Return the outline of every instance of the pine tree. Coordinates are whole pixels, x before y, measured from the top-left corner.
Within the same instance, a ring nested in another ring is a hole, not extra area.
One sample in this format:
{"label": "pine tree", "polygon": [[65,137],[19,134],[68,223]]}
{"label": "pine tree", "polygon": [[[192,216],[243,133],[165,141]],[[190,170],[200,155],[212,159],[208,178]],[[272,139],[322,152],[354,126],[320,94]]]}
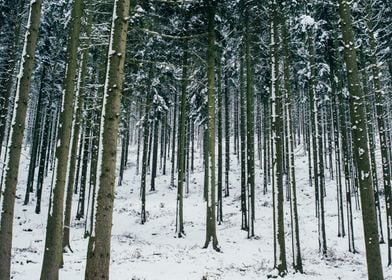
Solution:
{"label": "pine tree", "polygon": [[113,208],[116,167],[116,158],[118,131],[120,117],[122,92],[124,73],[125,51],[128,26],[128,19],[130,4],[130,0],[115,0],[114,3],[112,20],[111,35],[109,44],[107,69],[103,103],[103,118],[101,121],[101,132],[102,146],[99,158],[100,169],[98,190],[95,232],[92,232],[89,241],[85,279],[109,279],[110,251]]}
{"label": "pine tree", "polygon": [[391,184],[391,164],[389,158],[389,153],[387,139],[387,130],[384,118],[384,93],[381,84],[381,78],[379,66],[379,62],[377,58],[377,44],[374,32],[374,26],[371,6],[373,1],[367,0],[365,6],[366,13],[365,17],[367,26],[367,32],[369,41],[370,53],[370,62],[373,80],[375,95],[375,102],[377,122],[379,134],[379,138],[381,150],[382,172],[383,176],[385,199],[386,206],[387,224],[388,265],[388,266],[392,264],[392,232],[391,228],[392,218],[392,210],[391,206],[392,201]]}
{"label": "pine tree", "polygon": [[217,133],[218,159],[217,161],[218,165],[217,180],[218,178],[217,187],[217,221],[219,225],[223,222],[223,128],[222,111],[223,113],[222,106],[222,64],[219,57],[218,59],[217,68],[217,112],[216,112],[218,120],[217,121]]}
{"label": "pine tree", "polygon": [[363,92],[360,84],[355,45],[354,35],[352,27],[352,21],[350,9],[347,2],[340,0],[338,2],[339,7],[340,25],[343,36],[344,50],[344,57],[347,71],[348,87],[350,95],[350,111],[353,125],[353,136],[354,152],[359,174],[359,188],[361,195],[362,216],[364,231],[364,236],[368,274],[368,280],[383,279],[383,273],[381,261],[380,249],[378,241],[378,230],[375,209],[374,198],[370,173],[370,165],[366,127],[366,119],[363,101]]}
{"label": "pine tree", "polygon": [[254,231],[255,213],[255,172],[254,137],[254,103],[253,80],[253,74],[251,54],[250,29],[250,25],[249,21],[250,13],[249,11],[250,7],[245,7],[245,15],[244,13],[245,21],[245,40],[244,44],[245,52],[246,81],[246,108],[247,106],[246,121],[247,133],[246,137],[247,141],[246,145],[247,149],[246,156],[247,154],[247,177],[248,205],[248,238],[255,235]]}
{"label": "pine tree", "polygon": [[243,54],[241,50],[240,55],[240,67],[239,71],[240,81],[240,104],[239,108],[240,112],[240,157],[241,179],[241,214],[242,218],[241,227],[242,230],[247,230],[248,232],[249,226],[248,216],[247,213],[248,209],[247,204],[247,187],[246,189],[247,184],[246,167],[247,169],[246,160],[246,151],[247,153],[246,146],[247,143],[246,138],[246,111],[245,82]]}
{"label": "pine tree", "polygon": [[284,201],[283,186],[283,179],[284,173],[283,168],[283,138],[283,116],[282,106],[283,100],[279,86],[279,49],[278,45],[279,41],[279,12],[277,4],[275,0],[272,5],[271,40],[271,109],[272,113],[271,117],[272,143],[272,173],[273,179],[272,183],[273,191],[273,203],[274,247],[274,267],[277,271],[279,276],[285,276],[287,272],[284,222],[284,212],[283,205]]}
{"label": "pine tree", "polygon": [[[80,135],[80,131],[82,119],[82,113],[84,102],[84,92],[85,82],[87,74],[87,70],[88,48],[86,47],[83,51],[80,58],[80,67],[78,75],[77,94],[75,102],[75,110],[74,123],[72,129],[71,150],[70,155],[68,176],[66,190],[66,195],[64,215],[63,247],[63,248],[70,247],[70,231],[71,221],[72,199],[73,191],[75,180],[75,173],[77,158],[77,154],[80,143],[79,144]],[[91,33],[91,15],[88,16],[87,29],[86,34],[88,42],[86,45],[88,46],[89,44]]]}
{"label": "pine tree", "polygon": [[220,251],[216,230],[216,213],[215,206],[216,202],[215,179],[215,22],[215,9],[212,2],[207,6],[208,28],[208,39],[207,62],[207,72],[208,82],[207,86],[208,98],[208,143],[207,158],[209,170],[209,180],[207,198],[206,225],[206,240],[204,246],[206,249],[211,241],[212,245],[216,251]]}
{"label": "pine tree", "polygon": [[6,280],[10,279],[11,252],[12,243],[13,223],[15,201],[16,189],[18,181],[18,176],[26,116],[30,84],[32,75],[38,36],[38,31],[40,23],[42,0],[31,0],[30,5],[29,18],[25,35],[23,51],[20,65],[19,74],[16,86],[15,102],[14,109],[13,118],[11,123],[12,127],[9,136],[10,140],[6,165],[5,185],[1,216],[0,237],[0,280]]}
{"label": "pine tree", "polygon": [[225,77],[224,102],[224,111],[225,133],[225,197],[228,197],[230,193],[229,188],[229,183],[230,163],[230,111],[229,113],[230,107],[230,98],[229,81],[228,77]]}
{"label": "pine tree", "polygon": [[312,132],[311,137],[312,148],[313,164],[314,185],[315,191],[316,217],[318,218],[319,246],[320,252],[325,256],[327,252],[325,224],[324,201],[324,191],[325,187],[324,180],[323,147],[322,146],[322,133],[320,125],[319,98],[317,94],[316,87],[316,52],[314,44],[314,28],[313,24],[308,27],[307,32],[309,59],[309,68],[310,73],[309,78],[309,92],[311,127]]}
{"label": "pine tree", "polygon": [[75,81],[77,70],[77,54],[80,34],[83,0],[74,0],[72,8],[69,34],[67,52],[67,69],[64,84],[64,95],[61,114],[60,112],[58,139],[59,143],[56,148],[56,176],[53,188],[52,202],[49,207],[44,256],[41,274],[41,279],[58,279],[58,271],[61,265],[63,248],[62,243],[64,203],[64,192],[66,179],[70,140],[71,136],[74,101],[74,95]]}
{"label": "pine tree", "polygon": [[288,168],[289,168],[287,181],[288,181],[290,192],[290,207],[291,217],[292,239],[293,263],[294,270],[303,274],[303,269],[301,251],[299,232],[299,223],[297,203],[297,187],[295,167],[294,146],[295,148],[294,141],[295,142],[293,133],[294,129],[293,120],[293,108],[292,103],[295,101],[292,93],[290,79],[290,69],[289,46],[287,28],[287,13],[282,5],[282,45],[284,57],[284,74],[284,86],[286,114],[286,130],[288,149]]}
{"label": "pine tree", "polygon": [[9,13],[5,14],[11,19],[10,21],[9,28],[12,30],[8,30],[8,43],[5,56],[4,69],[0,76],[0,81],[2,82],[2,86],[0,88],[0,156],[2,153],[3,149],[3,142],[6,134],[7,122],[7,118],[9,114],[9,101],[11,98],[11,92],[14,80],[13,80],[12,76],[16,67],[18,59],[15,59],[17,52],[20,39],[20,35],[23,18],[21,15],[23,10],[25,6],[25,0],[15,0],[7,2]]}
{"label": "pine tree", "polygon": [[185,136],[186,125],[187,85],[188,73],[187,75],[188,65],[188,40],[186,39],[184,43],[183,54],[183,65],[182,72],[181,89],[180,108],[179,131],[179,142],[178,165],[178,175],[177,192],[176,221],[176,233],[178,237],[182,237],[184,233],[183,214],[183,197],[184,193],[185,171],[185,142],[186,134]]}

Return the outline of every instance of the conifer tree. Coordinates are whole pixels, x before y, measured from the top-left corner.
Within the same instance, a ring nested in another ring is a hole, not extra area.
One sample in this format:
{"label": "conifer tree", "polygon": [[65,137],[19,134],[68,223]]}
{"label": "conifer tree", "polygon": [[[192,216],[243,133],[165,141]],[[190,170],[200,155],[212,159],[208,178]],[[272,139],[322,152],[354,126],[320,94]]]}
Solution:
{"label": "conifer tree", "polygon": [[114,194],[115,183],[118,130],[120,120],[121,102],[124,73],[125,51],[128,26],[128,20],[130,5],[130,0],[114,0],[111,31],[111,38],[109,44],[107,69],[103,103],[103,114],[101,122],[101,149],[98,162],[100,168],[97,203],[97,207],[94,232],[92,232],[89,241],[87,256],[85,279],[109,279],[110,251]]}
{"label": "conifer tree", "polygon": [[208,142],[207,159],[209,168],[207,201],[206,222],[206,240],[204,246],[206,249],[211,241],[212,245],[216,252],[220,250],[217,237],[216,228],[216,202],[215,179],[215,101],[215,22],[215,10],[213,1],[207,5],[208,29],[208,39],[207,62],[207,75],[208,81],[207,85],[208,101]]}
{"label": "conifer tree", "polygon": [[365,245],[368,274],[368,280],[383,279],[383,273],[381,259],[380,249],[378,241],[378,230],[371,176],[368,143],[366,128],[366,118],[363,100],[363,93],[360,82],[353,29],[350,7],[346,1],[340,0],[338,1],[341,31],[343,35],[344,51],[344,57],[346,65],[350,103],[350,111],[353,125],[353,139],[355,160],[357,165],[359,177],[359,187],[360,193]]}
{"label": "conifer tree", "polygon": [[5,168],[6,172],[5,177],[5,184],[1,216],[0,233],[0,280],[6,280],[10,279],[11,252],[12,244],[13,222],[16,191],[20,161],[24,133],[29,91],[33,69],[41,15],[42,0],[31,0],[30,5],[29,16],[24,41],[23,51],[21,59],[18,79],[16,84],[15,103],[9,138],[10,140],[8,150],[7,160]]}
{"label": "conifer tree", "polygon": [[56,148],[56,159],[55,172],[56,176],[53,188],[52,187],[53,194],[51,197],[52,202],[49,206],[44,255],[43,263],[41,273],[41,279],[58,279],[58,271],[61,265],[62,257],[63,218],[64,208],[64,192],[67,174],[67,168],[72,125],[75,90],[75,82],[77,70],[77,54],[80,34],[83,0],[74,0],[72,8],[69,34],[67,52],[67,57],[68,61],[64,85],[62,109],[60,113],[58,140],[58,144]]}
{"label": "conifer tree", "polygon": [[284,222],[284,212],[283,205],[284,201],[283,186],[283,177],[284,173],[283,166],[283,115],[282,106],[283,100],[280,88],[279,87],[279,66],[280,62],[279,57],[279,15],[280,15],[277,2],[275,0],[272,5],[271,40],[271,109],[272,113],[271,117],[272,141],[272,173],[273,179],[272,183],[273,191],[273,216],[274,238],[274,267],[277,271],[279,276],[285,276],[287,272]]}

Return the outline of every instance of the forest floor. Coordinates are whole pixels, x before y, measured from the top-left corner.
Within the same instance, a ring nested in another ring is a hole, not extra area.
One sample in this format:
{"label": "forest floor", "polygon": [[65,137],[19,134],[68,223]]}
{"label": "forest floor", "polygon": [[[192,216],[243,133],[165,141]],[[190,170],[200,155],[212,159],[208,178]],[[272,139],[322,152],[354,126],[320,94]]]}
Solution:
{"label": "forest floor", "polygon": [[[240,177],[237,158],[231,155],[230,196],[224,199],[224,222],[217,226],[218,239],[222,252],[215,252],[212,248],[202,249],[205,237],[205,204],[202,197],[204,179],[199,154],[196,153],[196,169],[190,178],[189,191],[184,202],[185,238],[175,238],[176,189],[170,189],[170,167],[166,176],[159,175],[156,182],[157,190],[147,194],[146,204],[148,215],[146,224],[140,224],[140,211],[141,205],[139,197],[140,177],[135,175],[135,151],[131,150],[129,166],[125,172],[123,185],[117,187],[113,222],[111,262],[110,276],[114,280],[178,280],[200,280],[203,276],[210,280],[266,279],[273,266],[273,237],[271,185],[266,196],[262,191],[263,182],[262,178],[263,170],[256,168],[256,208],[255,237],[248,240],[246,231],[241,231],[240,192]],[[291,267],[292,259],[289,202],[285,202],[286,222],[285,221],[287,259],[289,270],[286,279],[323,279],[327,280],[340,279],[367,279],[361,215],[354,205],[354,222],[356,254],[348,252],[348,238],[337,238],[337,210],[335,181],[326,173],[326,192],[325,209],[328,256],[323,258],[319,255],[317,223],[314,204],[314,189],[309,187],[307,157],[298,149],[296,163],[301,246],[305,274],[295,274]],[[42,213],[38,215],[34,213],[35,203],[34,197],[30,205],[22,206],[26,181],[27,167],[21,170],[15,218],[12,266],[13,280],[39,279],[43,256],[50,178],[48,177],[43,196]],[[76,280],[84,278],[87,242],[84,238],[84,221],[73,220],[71,232],[71,245],[74,253],[68,252],[64,254],[64,267],[60,273],[60,280]],[[392,269],[386,267],[387,253],[385,243],[382,250],[385,279],[392,279]],[[74,196],[73,218],[76,211],[78,197]],[[383,211],[385,207],[382,201]]]}

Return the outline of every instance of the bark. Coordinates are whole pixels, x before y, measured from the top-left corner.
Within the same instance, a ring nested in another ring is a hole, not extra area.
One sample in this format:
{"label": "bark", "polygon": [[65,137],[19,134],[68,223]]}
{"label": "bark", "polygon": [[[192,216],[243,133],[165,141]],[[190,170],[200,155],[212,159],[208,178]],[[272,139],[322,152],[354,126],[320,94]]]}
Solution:
{"label": "bark", "polygon": [[179,159],[178,174],[177,192],[176,225],[176,233],[178,237],[182,237],[184,233],[183,214],[183,196],[184,192],[185,172],[185,166],[184,162],[185,158],[185,143],[186,137],[185,133],[186,127],[186,116],[187,112],[186,108],[187,98],[187,86],[188,72],[187,74],[188,66],[188,42],[187,39],[184,43],[183,56],[183,66],[182,71],[180,108],[179,131],[179,151],[178,155]]}
{"label": "bark", "polygon": [[42,137],[42,147],[40,152],[40,156],[38,172],[36,191],[36,202],[35,213],[38,214],[41,212],[41,200],[44,181],[45,175],[45,168],[47,160],[46,156],[48,153],[50,137],[49,128],[50,128],[51,118],[55,112],[54,112],[53,108],[51,111],[48,104],[46,104],[46,111],[44,129]]}
{"label": "bark", "polygon": [[[336,63],[335,53],[335,49],[334,51],[330,51],[328,63],[329,63],[330,71],[331,94],[332,96],[332,124],[335,152],[336,179],[337,193],[338,224],[338,237],[345,237],[344,212],[342,184],[342,169],[341,164],[342,160],[341,151],[341,142],[340,140],[341,136],[340,129],[341,125],[340,119],[338,90],[337,85],[336,79],[339,72],[336,68],[337,64]],[[336,49],[336,40],[334,37],[331,48]]]}
{"label": "bark", "polygon": [[3,142],[6,134],[7,126],[7,118],[9,114],[9,100],[10,100],[13,83],[12,77],[18,60],[15,59],[17,52],[20,39],[19,36],[22,24],[22,18],[21,14],[25,6],[25,0],[18,0],[16,7],[9,7],[16,13],[11,15],[13,29],[10,33],[10,44],[6,53],[5,66],[6,69],[1,76],[0,79],[4,85],[1,87],[0,96],[0,155],[2,154]]}
{"label": "bark", "polygon": [[[138,125],[137,128],[137,147],[136,164],[136,172],[135,172],[137,176],[139,175],[140,165],[140,149],[142,137],[141,137],[142,135],[141,130],[142,130],[140,125]],[[138,110],[139,112],[139,120],[142,118],[143,110],[142,102],[140,102]]]}
{"label": "bark", "polygon": [[376,153],[375,135],[373,122],[376,118],[374,115],[376,114],[375,105],[374,103],[375,97],[369,88],[367,77],[366,60],[364,52],[362,48],[360,58],[361,56],[361,79],[363,84],[363,88],[364,92],[369,92],[371,93],[366,95],[363,101],[365,102],[366,106],[365,106],[367,122],[367,127],[369,143],[369,147],[371,164],[371,171],[374,194],[375,204],[377,213],[379,233],[379,240],[380,244],[385,243],[383,235],[383,229],[381,207],[379,193],[379,189],[377,167],[375,155]]}
{"label": "bark", "polygon": [[366,0],[366,16],[367,30],[370,48],[370,60],[373,79],[373,83],[375,94],[375,98],[377,122],[379,134],[379,138],[381,150],[382,169],[385,197],[387,221],[387,234],[388,256],[388,267],[392,264],[392,212],[391,174],[391,168],[389,158],[390,157],[386,134],[388,133],[385,123],[384,112],[384,93],[381,86],[379,65],[377,57],[377,44],[374,32],[374,25],[372,19],[371,5],[370,0]]}
{"label": "bark", "polygon": [[119,123],[120,119],[122,90],[123,84],[126,43],[130,2],[129,0],[114,0],[111,34],[109,45],[106,80],[103,101],[103,117],[101,124],[100,136],[102,140],[102,150],[98,162],[100,164],[99,183],[99,187],[97,201],[96,222],[95,231],[89,241],[85,278],[87,280],[98,279],[109,279],[110,251],[114,195],[116,168],[116,155]]}
{"label": "bark", "polygon": [[85,200],[88,177],[88,171],[89,161],[91,150],[91,136],[92,138],[91,129],[92,125],[91,121],[92,115],[91,110],[87,115],[85,121],[84,127],[85,133],[84,131],[83,148],[82,160],[81,175],[80,188],[77,208],[76,219],[79,220],[83,218],[85,213]]}
{"label": "bark", "polygon": [[225,197],[228,197],[230,193],[229,190],[229,182],[230,160],[230,117],[229,113],[230,101],[230,96],[228,77],[225,77],[225,95],[224,102],[225,110],[224,114],[225,128]]}
{"label": "bark", "polygon": [[218,128],[217,132],[218,136],[218,170],[217,177],[218,175],[217,194],[217,221],[220,225],[223,221],[223,139],[222,108],[222,87],[221,83],[222,77],[222,68],[221,63],[219,60],[217,68],[218,73],[217,76],[218,81],[217,82],[218,86],[217,93],[218,94],[217,99],[217,112],[218,122],[217,120]]}
{"label": "bark", "polygon": [[40,140],[41,132],[41,126],[43,122],[42,119],[43,113],[42,115],[43,110],[46,106],[44,106],[44,85],[46,69],[47,66],[44,63],[41,78],[41,82],[40,87],[37,107],[35,116],[35,120],[32,146],[31,148],[29,168],[27,181],[25,197],[24,201],[24,205],[28,205],[30,198],[30,193],[33,192],[34,178],[36,167],[37,161],[37,157],[39,153]]}
{"label": "bark", "polygon": [[171,171],[171,180],[170,187],[172,188],[174,187],[175,171],[175,166],[176,158],[175,160],[176,152],[176,147],[177,127],[177,106],[178,100],[177,93],[174,93],[175,97],[174,108],[173,117],[173,121],[172,140],[172,147],[171,164],[172,162]]}
{"label": "bark", "polygon": [[216,206],[215,175],[215,100],[215,25],[214,23],[215,19],[215,11],[213,6],[209,6],[207,11],[208,15],[208,39],[207,62],[208,95],[208,158],[207,158],[209,170],[209,184],[206,214],[206,240],[203,248],[207,248],[210,242],[212,242],[213,249],[220,252],[216,230],[216,223],[215,210]]}
{"label": "bark", "polygon": [[246,185],[247,187],[246,166],[246,132],[246,106],[244,74],[244,65],[242,57],[242,52],[240,52],[240,150],[239,155],[240,153],[241,177],[241,213],[242,217],[241,230],[248,230],[247,202],[247,190]]}
{"label": "bark", "polygon": [[[72,200],[73,189],[75,181],[75,173],[77,158],[77,154],[80,142],[80,130],[82,118],[82,110],[84,102],[84,89],[87,67],[88,47],[83,52],[81,56],[80,73],[79,72],[78,97],[76,103],[76,108],[75,117],[72,134],[73,135],[71,147],[70,161],[69,164],[68,180],[66,188],[66,197],[64,219],[63,242],[63,248],[70,247],[70,228],[71,222]],[[91,23],[91,15],[88,19],[87,33],[88,41],[90,41]]]}
{"label": "bark", "polygon": [[74,103],[74,97],[75,79],[77,72],[77,54],[79,43],[80,32],[83,7],[83,0],[74,0],[71,13],[71,18],[67,51],[67,69],[64,84],[64,94],[62,106],[62,110],[60,113],[58,137],[56,150],[55,181],[53,188],[53,192],[51,195],[52,203],[49,207],[45,244],[44,258],[41,273],[41,279],[59,279],[58,271],[60,267],[62,259],[62,240],[63,222],[64,200],[64,191],[67,174],[69,149],[71,135]]}
{"label": "bark", "polygon": [[246,106],[247,112],[246,116],[247,138],[247,178],[248,202],[248,238],[255,236],[254,230],[255,214],[255,165],[254,138],[254,103],[253,80],[253,73],[251,57],[250,34],[249,17],[248,6],[245,13],[245,53],[246,75]]}
{"label": "bark", "polygon": [[324,200],[324,192],[325,188],[324,183],[324,171],[323,152],[322,131],[319,106],[319,99],[317,98],[316,85],[316,67],[313,31],[309,29],[308,32],[308,45],[310,69],[309,88],[310,112],[312,132],[311,140],[312,142],[314,186],[315,188],[316,215],[318,219],[319,247],[320,252],[325,256],[326,256],[327,251],[325,225]]}
{"label": "bark", "polygon": [[156,190],[155,185],[155,180],[157,173],[158,156],[159,136],[159,130],[160,116],[159,112],[154,121],[154,127],[152,135],[153,136],[151,146],[152,144],[152,161],[151,180],[151,186],[150,191],[154,191]]}
{"label": "bark", "polygon": [[[150,127],[150,119],[149,121],[151,102],[151,86],[148,86],[147,93],[145,100],[145,109],[143,125],[143,148],[142,161],[141,186],[140,190],[141,204],[141,224],[145,223],[147,219],[146,214],[146,186],[147,180],[148,158],[149,143]],[[149,76],[152,80],[153,71],[151,66]]]}
{"label": "bark", "polygon": [[271,75],[271,108],[272,112],[271,117],[272,129],[272,175],[273,179],[272,183],[273,193],[274,239],[274,268],[277,269],[279,276],[283,276],[287,274],[287,269],[285,245],[284,214],[283,203],[284,203],[283,182],[284,165],[283,144],[283,122],[282,101],[283,101],[279,87],[279,58],[278,56],[279,52],[278,41],[279,37],[278,16],[279,16],[277,4],[274,1],[272,13],[271,34]]}
{"label": "bark", "polygon": [[263,103],[263,117],[264,121],[263,132],[264,137],[263,138],[263,167],[264,171],[263,182],[263,192],[264,196],[266,194],[268,190],[269,178],[268,174],[269,172],[269,138],[269,118],[270,120],[269,113],[269,104],[268,100],[264,100]]}
{"label": "bark", "polygon": [[15,103],[13,117],[11,124],[12,126],[9,137],[10,141],[5,169],[6,170],[5,179],[2,209],[1,214],[0,239],[0,280],[6,280],[10,279],[11,250],[12,244],[13,221],[16,190],[21,152],[24,132],[29,90],[34,62],[36,48],[40,21],[42,0],[32,0],[30,6],[29,18],[25,38],[18,79],[16,87]]}
{"label": "bark", "polygon": [[293,267],[296,272],[303,273],[303,268],[300,244],[299,227],[299,222],[297,204],[296,176],[295,169],[294,145],[295,141],[293,133],[294,129],[293,124],[293,109],[292,103],[294,99],[291,88],[290,81],[290,63],[288,42],[287,25],[286,17],[284,15],[282,26],[282,41],[284,57],[284,84],[286,99],[285,98],[286,106],[286,132],[288,140],[288,178],[288,182],[291,195],[290,198],[291,225],[292,229],[292,240],[293,262]]}
{"label": "bark", "polygon": [[350,9],[346,1],[340,0],[338,2],[339,6],[340,24],[343,35],[344,49],[344,57],[346,65],[349,92],[350,96],[350,108],[352,123],[355,124],[353,128],[353,139],[354,151],[359,173],[359,186],[362,210],[362,214],[364,231],[364,237],[366,252],[368,275],[369,280],[383,279],[383,273],[380,250],[378,240],[378,230],[373,192],[370,171],[370,163],[368,147],[368,142],[366,128],[366,119],[364,105],[362,102],[364,94],[360,85],[356,52],[354,44],[355,43]]}

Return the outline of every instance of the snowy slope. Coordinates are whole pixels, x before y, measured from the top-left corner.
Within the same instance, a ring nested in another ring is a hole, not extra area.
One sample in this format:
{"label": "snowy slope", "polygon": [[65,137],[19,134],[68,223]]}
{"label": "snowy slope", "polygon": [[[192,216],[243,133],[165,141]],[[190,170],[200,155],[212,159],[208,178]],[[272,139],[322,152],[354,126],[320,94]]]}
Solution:
{"label": "snowy slope", "polygon": [[[257,203],[255,228],[256,238],[247,239],[247,233],[240,230],[241,217],[240,212],[240,180],[237,158],[232,155],[230,176],[231,188],[230,197],[224,199],[224,222],[218,226],[218,239],[223,252],[218,253],[210,249],[202,249],[205,236],[205,205],[202,198],[203,182],[203,175],[201,167],[190,176],[190,192],[184,202],[184,213],[186,237],[181,239],[174,237],[175,223],[175,208],[176,190],[168,188],[170,184],[170,169],[167,176],[158,176],[157,181],[157,192],[147,194],[148,222],[142,226],[139,222],[139,212],[141,207],[139,199],[140,176],[135,176],[135,151],[131,148],[130,165],[125,173],[123,186],[117,188],[112,243],[111,279],[118,280],[128,279],[165,280],[189,280],[205,278],[230,280],[245,279],[266,279],[273,266],[272,209],[271,186],[267,195],[262,194],[262,171],[257,165],[256,170]],[[343,279],[367,279],[360,210],[354,210],[355,242],[358,254],[348,253],[348,240],[337,237],[337,211],[335,182],[330,180],[327,173],[326,192],[326,217],[328,258],[321,258],[318,252],[317,221],[315,217],[313,189],[308,186],[308,177],[307,157],[303,156],[301,151],[297,151],[297,179],[301,245],[305,274],[294,274],[290,266],[292,260],[289,207],[288,201],[285,206],[286,216],[286,245],[289,273],[286,279],[318,279],[322,280]],[[26,181],[27,167],[21,170],[15,218],[12,269],[13,280],[39,279],[43,254],[47,211],[48,189],[43,195],[43,208],[41,216],[34,213],[35,201],[26,206],[22,206]],[[60,273],[60,279],[84,279],[87,240],[83,238],[84,230],[83,221],[73,220],[71,232],[71,245],[74,253],[67,252],[64,257],[64,267]],[[387,252],[382,244],[385,273],[385,279],[392,279],[392,270],[386,267]],[[196,166],[201,166],[198,152],[196,154]],[[76,210],[77,201],[75,196],[73,215]],[[24,163],[29,163],[25,158]],[[51,181],[48,177],[47,184]]]}

